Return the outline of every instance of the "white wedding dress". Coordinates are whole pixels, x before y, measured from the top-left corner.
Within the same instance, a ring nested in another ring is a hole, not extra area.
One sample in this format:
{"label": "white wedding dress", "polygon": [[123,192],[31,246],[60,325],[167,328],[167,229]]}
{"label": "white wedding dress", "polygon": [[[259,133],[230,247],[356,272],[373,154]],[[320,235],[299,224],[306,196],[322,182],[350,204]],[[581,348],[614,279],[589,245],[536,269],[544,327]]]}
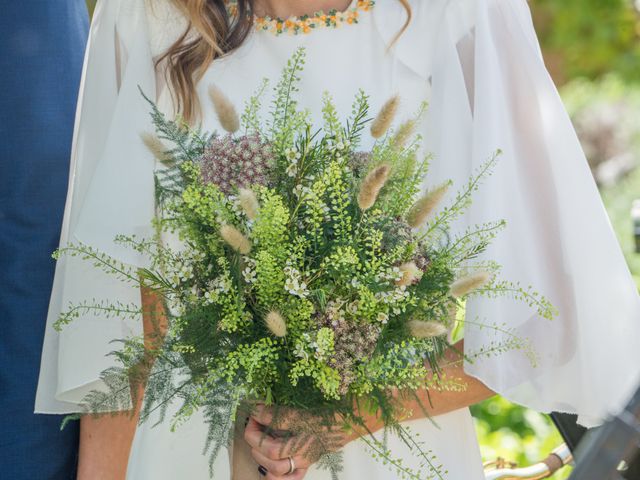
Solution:
{"label": "white wedding dress", "polygon": [[[579,413],[582,424],[593,425],[621,407],[640,379],[640,301],[568,117],[545,68],[525,0],[410,0],[414,15],[406,32],[392,45],[407,16],[398,0],[379,0],[371,11],[360,12],[359,23],[319,29],[303,35],[276,35],[268,31],[254,31],[239,50],[213,63],[199,85],[206,130],[219,128],[207,94],[210,85],[218,85],[239,108],[267,77],[274,86],[286,61],[299,46],[306,49],[306,62],[298,99],[318,119],[322,92],[330,91],[343,118],[350,114],[351,102],[360,87],[370,96],[374,112],[395,92],[403,99],[398,122],[410,117],[425,99],[430,105],[420,132],[434,156],[425,186],[451,179],[459,186],[498,148],[504,150],[495,172],[476,193],[473,207],[460,226],[505,218],[509,224],[486,255],[503,265],[503,277],[532,286],[550,298],[560,313],[552,322],[540,318],[527,306],[509,299],[475,300],[467,306],[467,318],[500,324],[531,341],[539,360],[534,366],[521,351],[510,351],[466,364],[466,370],[509,399],[538,410]],[[112,243],[116,234],[152,235],[151,220],[154,214],[153,159],[138,136],[151,129],[148,108],[137,88],[157,99],[161,108],[171,114],[171,99],[161,76],[155,74],[153,61],[183,33],[186,22],[165,0],[99,0],[93,23],[78,111],[70,185],[61,242],[82,241],[131,265],[145,265],[145,259]],[[85,393],[100,386],[98,374],[112,364],[110,340],[141,332],[140,324],[85,315],[57,334],[50,325],[69,303],[92,298],[139,302],[139,294],[74,259],[64,258],[58,262],[45,341],[36,411],[43,413],[75,413]],[[152,429],[149,423],[138,428],[127,475],[131,480],[208,479],[207,459],[201,454],[205,431],[197,416],[173,434],[165,423]],[[454,480],[481,480],[483,476],[477,442],[468,408],[435,418],[437,427],[427,420],[410,422],[412,431],[418,432],[447,472],[439,478]],[[344,478],[392,479],[396,474],[371,459],[361,441],[346,446]],[[506,332],[467,326],[464,345],[469,353],[509,338]],[[391,438],[390,448],[410,466],[417,460],[398,440]],[[215,465],[216,478],[229,478],[229,459],[221,454]],[[329,479],[327,472],[310,471],[309,480]]]}

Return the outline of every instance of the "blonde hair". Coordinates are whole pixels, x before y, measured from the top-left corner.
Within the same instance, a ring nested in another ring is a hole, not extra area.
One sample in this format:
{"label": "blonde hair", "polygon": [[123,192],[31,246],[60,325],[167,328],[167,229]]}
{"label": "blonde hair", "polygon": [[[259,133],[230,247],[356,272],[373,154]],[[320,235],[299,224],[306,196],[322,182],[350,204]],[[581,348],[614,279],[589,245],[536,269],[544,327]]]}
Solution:
{"label": "blonde hair", "polygon": [[[185,16],[189,22],[188,27],[180,37],[156,62],[156,68],[163,68],[173,97],[176,109],[186,121],[192,123],[199,117],[201,112],[196,87],[214,60],[233,51],[243,43],[253,27],[254,0],[237,0],[237,15],[229,15],[226,5],[226,0],[172,0],[175,5]],[[398,0],[407,11],[407,18],[402,30],[395,36],[394,43],[408,26],[412,17],[412,11],[408,0]]]}

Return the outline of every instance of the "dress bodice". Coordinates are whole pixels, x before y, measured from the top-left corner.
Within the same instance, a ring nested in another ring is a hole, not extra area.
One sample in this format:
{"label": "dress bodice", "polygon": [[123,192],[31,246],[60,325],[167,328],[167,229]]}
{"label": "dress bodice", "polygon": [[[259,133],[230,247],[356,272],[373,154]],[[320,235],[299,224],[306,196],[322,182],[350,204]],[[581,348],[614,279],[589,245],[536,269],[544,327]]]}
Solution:
{"label": "dress bodice", "polygon": [[[357,21],[329,28],[315,28],[307,33],[296,34],[292,32],[279,34],[262,26],[260,19],[243,45],[233,52],[214,61],[198,85],[198,93],[203,109],[202,121],[206,131],[220,128],[208,97],[208,90],[213,84],[221,89],[239,109],[260,86],[264,78],[270,81],[263,100],[263,113],[267,114],[272,89],[278,81],[284,67],[297,49],[304,48],[306,52],[306,62],[301,76],[299,100],[301,106],[308,109],[316,122],[320,120],[323,93],[327,92],[333,97],[340,115],[346,117],[351,111],[351,105],[360,88],[369,96],[373,112],[392,95],[399,94],[402,100],[399,121],[415,114],[423,102],[429,99],[428,65],[425,59],[429,56],[428,49],[421,49],[425,58],[407,62],[402,54],[412,42],[425,45],[425,41],[419,40],[415,36],[428,37],[429,30],[411,25],[395,46],[391,45],[395,31],[400,32],[407,15],[399,2],[388,1],[387,6],[380,2],[372,8],[358,11]],[[185,19],[171,4],[155,1],[152,7],[148,3],[150,39],[152,54],[157,57],[181,35],[186,27]],[[171,97],[166,89],[160,94],[160,103],[164,110],[171,111]],[[414,8],[414,15],[421,13]]]}

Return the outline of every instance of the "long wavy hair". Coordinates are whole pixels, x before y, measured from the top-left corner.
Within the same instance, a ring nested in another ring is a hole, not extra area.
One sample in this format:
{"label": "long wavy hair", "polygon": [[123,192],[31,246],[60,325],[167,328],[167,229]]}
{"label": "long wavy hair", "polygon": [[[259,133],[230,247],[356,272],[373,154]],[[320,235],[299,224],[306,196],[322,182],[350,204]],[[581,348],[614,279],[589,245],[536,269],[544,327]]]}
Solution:
{"label": "long wavy hair", "polygon": [[[156,68],[163,69],[173,97],[176,111],[180,113],[187,122],[192,122],[200,116],[200,105],[196,90],[196,86],[214,60],[233,51],[243,43],[253,27],[254,0],[237,0],[237,15],[230,16],[226,6],[227,0],[171,0],[189,21],[189,26],[181,36],[156,62]],[[398,36],[405,30],[411,20],[411,8],[408,0],[398,0],[407,11],[407,20]]]}

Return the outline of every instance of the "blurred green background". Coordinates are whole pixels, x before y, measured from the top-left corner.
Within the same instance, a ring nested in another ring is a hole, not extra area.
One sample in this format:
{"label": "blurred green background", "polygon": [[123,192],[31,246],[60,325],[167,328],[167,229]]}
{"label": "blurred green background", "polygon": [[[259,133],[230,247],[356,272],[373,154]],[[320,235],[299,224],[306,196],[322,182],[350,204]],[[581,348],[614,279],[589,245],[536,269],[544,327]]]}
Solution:
{"label": "blurred green background", "polygon": [[[633,200],[640,198],[640,111],[640,0],[530,0],[530,5],[547,66],[559,88],[583,145],[613,224],[637,283],[640,288],[640,255],[634,252],[633,230],[630,212]],[[484,460],[494,460],[498,455],[526,466],[542,459],[563,441],[554,426],[546,416],[512,404],[499,396],[472,408]],[[568,467],[553,477],[557,480],[567,478],[570,472]],[[94,0],[88,0],[89,9],[93,8]]]}

